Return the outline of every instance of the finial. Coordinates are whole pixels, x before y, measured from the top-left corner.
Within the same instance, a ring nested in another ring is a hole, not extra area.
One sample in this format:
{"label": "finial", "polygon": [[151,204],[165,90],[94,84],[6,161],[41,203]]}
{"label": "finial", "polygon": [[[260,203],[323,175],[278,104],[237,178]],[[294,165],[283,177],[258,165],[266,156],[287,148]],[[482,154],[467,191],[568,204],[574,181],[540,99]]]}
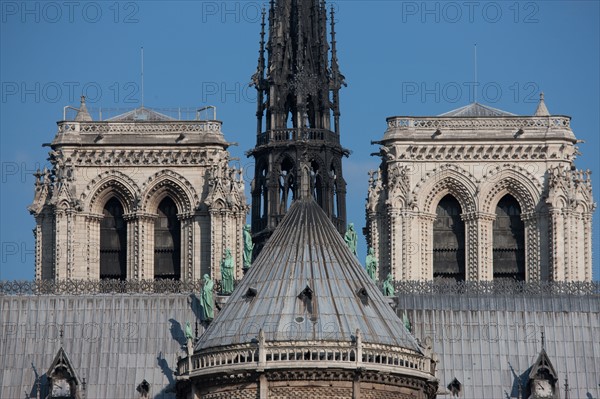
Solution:
{"label": "finial", "polygon": [[565,378],[565,382],[564,386],[565,390],[565,399],[569,399],[569,394],[570,390],[568,382],[568,378]]}
{"label": "finial", "polygon": [[84,121],[92,121],[92,119],[87,109],[84,95],[81,95],[80,100],[80,106],[76,115],[75,120],[79,122]]}
{"label": "finial", "polygon": [[541,333],[541,339],[542,349],[545,350],[545,335],[543,330]]}
{"label": "finial", "polygon": [[534,115],[537,116],[549,116],[550,114],[544,100],[544,93],[540,91],[540,99],[536,110]]}

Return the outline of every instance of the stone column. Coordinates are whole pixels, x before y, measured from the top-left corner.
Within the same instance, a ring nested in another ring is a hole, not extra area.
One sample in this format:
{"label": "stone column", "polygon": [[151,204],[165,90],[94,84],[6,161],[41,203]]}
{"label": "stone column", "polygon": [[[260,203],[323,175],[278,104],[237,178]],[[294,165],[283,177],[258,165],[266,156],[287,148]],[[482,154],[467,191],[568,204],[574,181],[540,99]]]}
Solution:
{"label": "stone column", "polygon": [[419,231],[420,234],[412,234],[412,236],[420,237],[420,250],[411,255],[414,265],[420,265],[420,270],[411,270],[408,276],[410,280],[417,280],[424,281],[433,280],[433,224],[437,215],[432,213],[420,212],[418,217]]}
{"label": "stone column", "polygon": [[492,213],[480,212],[472,212],[462,216],[465,222],[466,246],[466,262],[465,279],[471,281],[488,281],[493,279],[493,223],[496,219],[496,215]]}
{"label": "stone column", "polygon": [[139,251],[139,261],[140,279],[154,279],[154,258],[155,240],[154,235],[155,223],[158,215],[154,214],[144,214],[139,216],[139,239],[138,243]]}
{"label": "stone column", "polygon": [[181,257],[181,280],[188,281],[194,279],[194,213],[185,213],[177,216],[180,222],[181,228],[181,245],[180,249]]}
{"label": "stone column", "polygon": [[64,209],[55,209],[54,213],[55,229],[54,273],[53,279],[58,280],[67,278],[67,252],[68,248],[67,241],[68,238],[67,229],[66,213]]}
{"label": "stone column", "polygon": [[564,222],[563,221],[563,217],[561,209],[553,207],[549,207],[548,216],[549,214],[549,229],[550,233],[549,242],[550,259],[549,260],[550,278],[554,281],[561,281],[565,280],[564,246],[563,229]]}
{"label": "stone column", "polygon": [[585,212],[583,215],[583,233],[584,231],[583,244],[584,258],[585,276],[584,274],[585,281],[591,281],[592,279],[592,253],[592,216],[593,208],[591,212]]}
{"label": "stone column", "polygon": [[38,216],[35,216],[36,221],[36,225],[33,231],[35,245],[34,254],[35,252],[34,267],[34,280],[41,280],[41,264],[42,254],[41,250],[42,246],[38,238],[42,236],[42,231],[41,226],[38,220]]}
{"label": "stone column", "polygon": [[399,210],[392,207],[393,206],[388,206],[387,216],[388,218],[388,243],[387,256],[389,260],[389,269],[385,268],[380,268],[379,280],[386,280],[388,273],[392,274],[394,280],[400,280],[403,273],[402,260],[403,238],[402,231],[403,233]]}
{"label": "stone column", "polygon": [[132,213],[128,214],[122,214],[126,224],[126,279],[136,280],[140,279],[139,266],[139,254],[138,249],[139,237],[139,227],[136,213]]}
{"label": "stone column", "polygon": [[76,232],[79,232],[76,220],[76,211],[71,208],[65,209],[66,221],[66,278],[69,279],[78,278],[76,269],[78,257],[83,258],[83,248],[78,246],[78,243],[75,236]]}
{"label": "stone column", "polygon": [[100,223],[103,218],[103,214],[90,214],[85,215],[86,227],[85,233],[86,232],[88,241],[87,244],[85,260],[87,264],[86,277],[90,279],[98,280],[100,276]]}
{"label": "stone column", "polygon": [[478,279],[480,266],[479,257],[480,240],[479,237],[479,218],[476,212],[463,213],[461,216],[465,226],[465,280],[469,281]]}
{"label": "stone column", "polygon": [[413,211],[405,209],[400,214],[401,220],[402,234],[404,245],[402,252],[402,257],[400,260],[402,267],[402,271],[400,275],[401,280],[409,280],[415,264],[413,263],[414,257],[419,251],[419,242],[414,238],[412,233],[415,219]]}
{"label": "stone column", "polygon": [[540,238],[538,222],[538,216],[536,212],[528,212],[530,213],[525,213],[521,216],[525,226],[525,277],[526,281],[539,281],[541,276],[540,253]]}

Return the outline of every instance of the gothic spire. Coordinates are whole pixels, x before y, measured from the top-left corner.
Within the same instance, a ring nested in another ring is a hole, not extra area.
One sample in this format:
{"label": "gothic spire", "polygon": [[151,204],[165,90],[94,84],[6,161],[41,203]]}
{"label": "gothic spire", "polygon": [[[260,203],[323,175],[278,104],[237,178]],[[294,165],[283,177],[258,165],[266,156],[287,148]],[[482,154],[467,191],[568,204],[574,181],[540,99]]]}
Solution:
{"label": "gothic spire", "polygon": [[[252,232],[258,253],[294,200],[312,196],[330,218],[340,233],[346,230],[345,187],[341,159],[350,153],[340,146],[339,111],[339,89],[344,83],[338,65],[335,34],[335,23],[331,22],[331,55],[328,39],[328,10],[325,0],[269,0],[268,41],[264,41],[265,27],[262,23],[258,67],[251,83],[257,88],[257,146],[246,154],[255,158],[255,176],[252,188]],[[267,52],[267,61],[264,54],[265,47]],[[335,16],[332,9],[331,18]]]}

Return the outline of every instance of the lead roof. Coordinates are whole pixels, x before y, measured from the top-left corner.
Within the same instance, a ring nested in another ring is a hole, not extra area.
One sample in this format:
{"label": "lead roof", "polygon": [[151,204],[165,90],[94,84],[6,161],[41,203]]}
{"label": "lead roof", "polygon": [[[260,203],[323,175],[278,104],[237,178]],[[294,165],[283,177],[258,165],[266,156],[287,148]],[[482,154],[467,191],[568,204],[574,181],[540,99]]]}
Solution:
{"label": "lead roof", "polygon": [[358,328],[361,332],[363,342],[392,345],[420,351],[415,339],[405,328],[375,284],[368,276],[356,257],[350,251],[339,233],[321,208],[312,198],[295,200],[282,221],[226,304],[197,343],[196,350],[247,343],[255,339],[262,328],[266,341],[352,341]]}

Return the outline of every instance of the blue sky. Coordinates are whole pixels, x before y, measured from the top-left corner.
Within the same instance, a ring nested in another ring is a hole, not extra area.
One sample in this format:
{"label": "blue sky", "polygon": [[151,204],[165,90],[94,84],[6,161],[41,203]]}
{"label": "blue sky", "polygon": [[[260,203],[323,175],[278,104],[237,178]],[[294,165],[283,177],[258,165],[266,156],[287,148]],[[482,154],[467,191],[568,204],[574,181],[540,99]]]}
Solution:
{"label": "blue sky", "polygon": [[[140,1],[106,2],[2,1],[0,27],[0,153],[2,168],[0,185],[1,247],[0,279],[33,279],[34,260],[33,219],[25,208],[33,199],[33,169],[46,165],[47,149],[40,146],[52,140],[65,105],[77,106],[81,93],[87,94],[90,108],[134,107],[140,105],[140,47],[145,47],[145,105],[158,108],[216,106],[227,138],[240,144],[230,150],[246,169],[253,164],[243,153],[255,144],[255,92],[247,86],[256,68],[261,1]],[[576,166],[593,171],[593,185],[598,199],[600,167],[599,1],[452,2],[374,1],[335,1],[340,65],[349,85],[341,92],[342,144],[353,152],[344,162],[344,174],[348,184],[348,220],[364,227],[364,202],[367,186],[367,170],[376,168],[379,160],[368,155],[378,149],[369,142],[383,137],[386,117],[394,115],[435,115],[466,104],[474,100],[468,88],[474,82],[473,47],[477,43],[478,63],[478,102],[523,115],[534,113],[539,91],[544,91],[550,113],[572,116],[572,127],[578,138],[585,140]],[[600,279],[598,260],[600,233],[596,214],[594,236],[594,279]],[[367,250],[362,236],[358,256],[363,259]]]}

